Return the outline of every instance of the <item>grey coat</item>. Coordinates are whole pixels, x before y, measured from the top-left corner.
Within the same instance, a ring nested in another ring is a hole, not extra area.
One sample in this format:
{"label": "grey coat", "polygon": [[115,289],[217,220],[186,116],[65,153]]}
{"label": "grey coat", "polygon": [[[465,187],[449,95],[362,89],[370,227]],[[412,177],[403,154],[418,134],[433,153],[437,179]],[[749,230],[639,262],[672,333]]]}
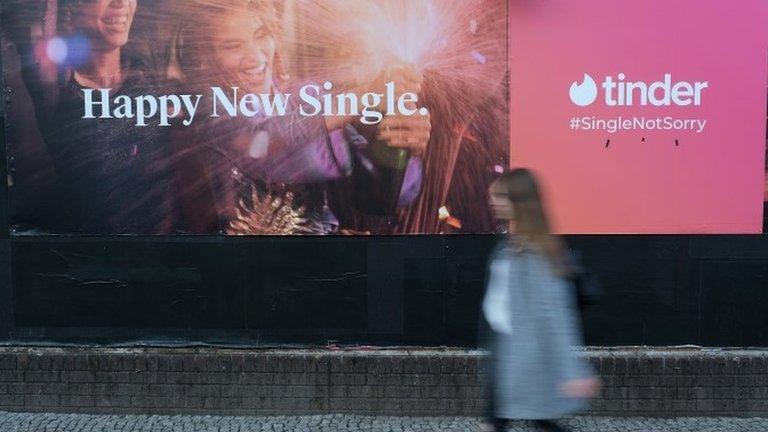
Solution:
{"label": "grey coat", "polygon": [[488,283],[482,310],[493,331],[491,366],[494,417],[510,419],[554,419],[586,409],[586,400],[563,397],[559,388],[566,380],[592,377],[592,372],[584,360],[577,356],[573,349],[581,344],[580,323],[576,308],[575,294],[571,285],[554,273],[548,259],[540,249],[518,250],[505,243],[496,249],[491,259]]}

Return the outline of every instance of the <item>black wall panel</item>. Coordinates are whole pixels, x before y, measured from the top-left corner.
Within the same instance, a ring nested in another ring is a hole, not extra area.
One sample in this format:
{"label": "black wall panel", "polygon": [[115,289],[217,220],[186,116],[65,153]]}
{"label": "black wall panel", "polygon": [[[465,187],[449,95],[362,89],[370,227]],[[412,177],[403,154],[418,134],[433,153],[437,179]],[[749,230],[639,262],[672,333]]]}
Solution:
{"label": "black wall panel", "polygon": [[[242,238],[18,238],[5,242],[0,259],[6,282],[1,290],[3,325],[7,340],[42,343],[205,343],[234,345],[341,344],[475,346],[487,257],[498,238],[492,236],[406,237]],[[598,274],[604,289],[603,303],[585,312],[586,342],[591,345],[653,345],[768,346],[768,236],[569,236],[570,246],[581,251],[588,266]]]}

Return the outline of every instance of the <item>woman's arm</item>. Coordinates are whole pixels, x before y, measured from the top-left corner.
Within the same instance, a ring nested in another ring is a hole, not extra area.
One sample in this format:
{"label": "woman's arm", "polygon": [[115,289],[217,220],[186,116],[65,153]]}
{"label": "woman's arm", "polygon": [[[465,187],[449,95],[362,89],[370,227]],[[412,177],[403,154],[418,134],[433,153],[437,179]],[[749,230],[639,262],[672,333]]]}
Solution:
{"label": "woman's arm", "polygon": [[512,280],[511,276],[512,272],[512,261],[504,257],[500,257],[498,253],[494,253],[488,272],[488,280],[485,294],[482,305],[482,309],[485,317],[490,326],[495,332],[508,335],[512,334],[513,330],[511,323],[510,284]]}
{"label": "woman's arm", "polygon": [[244,163],[244,167],[264,181],[270,183],[300,184],[325,182],[338,179],[349,175],[352,169],[352,158],[349,145],[342,130],[328,130],[323,117],[307,117],[300,114],[299,109],[295,108],[285,116],[262,119],[243,129],[237,139],[237,150],[239,157]]}

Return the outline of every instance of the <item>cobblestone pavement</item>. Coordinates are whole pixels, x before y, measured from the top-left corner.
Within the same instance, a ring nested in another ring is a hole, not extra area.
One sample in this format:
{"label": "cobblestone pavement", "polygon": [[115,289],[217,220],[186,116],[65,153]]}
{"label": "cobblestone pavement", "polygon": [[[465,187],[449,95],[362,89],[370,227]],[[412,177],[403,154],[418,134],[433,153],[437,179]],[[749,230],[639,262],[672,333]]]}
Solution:
{"label": "cobblestone pavement", "polygon": [[[482,430],[478,418],[416,418],[372,417],[345,415],[276,417],[165,416],[48,414],[0,413],[0,432],[113,432],[145,431],[152,432],[239,432],[258,431],[281,432],[355,432],[359,431],[374,432],[473,432]],[[718,418],[688,418],[666,419],[640,418],[575,417],[562,423],[577,432],[768,432],[768,419]],[[510,431],[523,432],[536,430],[529,425],[520,424],[512,427]]]}

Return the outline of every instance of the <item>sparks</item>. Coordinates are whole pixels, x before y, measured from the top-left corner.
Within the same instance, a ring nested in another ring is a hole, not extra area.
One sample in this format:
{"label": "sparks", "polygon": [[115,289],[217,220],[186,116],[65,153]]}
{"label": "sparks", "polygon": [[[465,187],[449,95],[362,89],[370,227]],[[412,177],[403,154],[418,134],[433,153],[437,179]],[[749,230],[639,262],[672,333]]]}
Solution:
{"label": "sparks", "polygon": [[442,206],[439,210],[439,220],[445,220],[449,218],[450,217],[450,213],[447,207],[446,206]]}

